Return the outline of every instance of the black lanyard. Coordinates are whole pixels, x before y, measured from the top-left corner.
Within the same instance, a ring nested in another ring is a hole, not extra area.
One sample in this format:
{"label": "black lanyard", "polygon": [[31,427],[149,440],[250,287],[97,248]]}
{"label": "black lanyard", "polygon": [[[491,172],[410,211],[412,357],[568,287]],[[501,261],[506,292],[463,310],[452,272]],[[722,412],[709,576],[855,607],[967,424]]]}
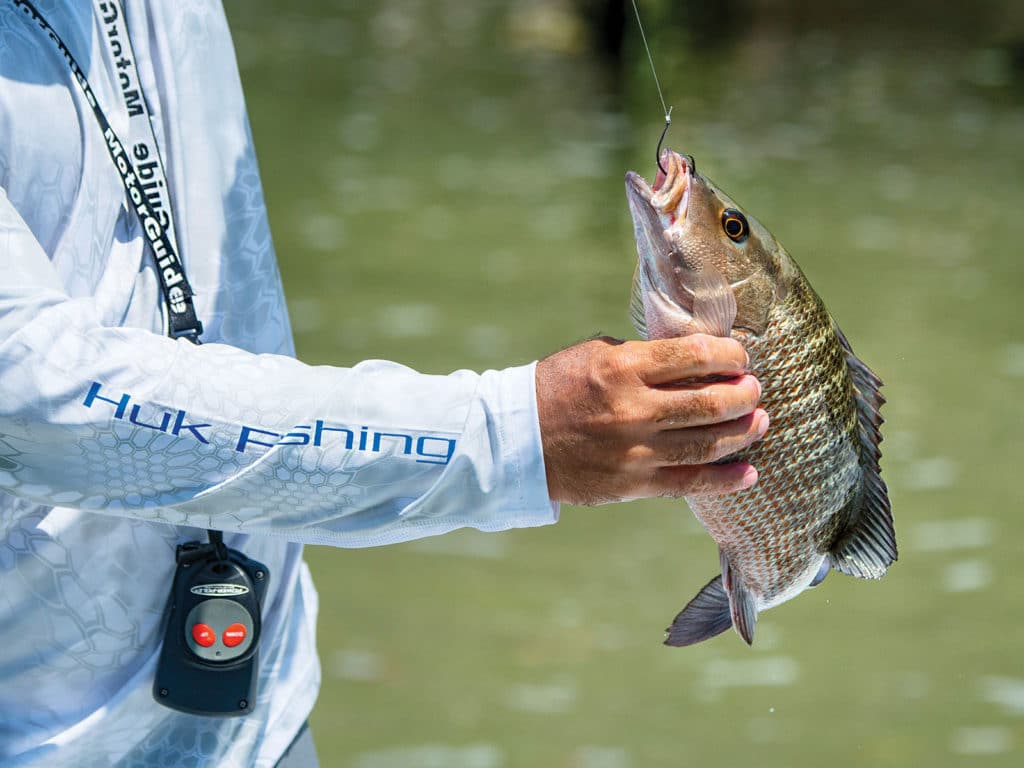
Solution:
{"label": "black lanyard", "polygon": [[[136,142],[131,154],[155,174],[145,186],[126,148],[111,126],[84,74],[66,45],[29,0],[11,0],[15,5],[31,18],[54,44],[68,65],[74,79],[91,108],[104,137],[104,143],[117,170],[152,251],[166,311],[168,335],[174,338],[185,338],[197,344],[203,329],[193,306],[193,292],[186,276],[174,237],[173,217],[163,164],[159,155],[148,109],[140,89],[126,87],[126,83],[138,83],[138,76],[134,54],[124,28],[123,10],[118,0],[97,3],[97,11],[107,28],[106,41],[118,63],[120,79],[130,117],[142,117],[148,124],[152,145],[145,141]],[[160,202],[159,208],[154,208],[150,198],[155,194]]]}
{"label": "black lanyard", "polygon": [[[222,532],[208,529],[209,543],[190,542],[177,546],[175,575],[167,607],[164,634],[152,690],[157,703],[195,715],[220,716],[251,714],[257,700],[258,650],[262,627],[261,608],[269,580],[268,567],[224,545]],[[138,71],[119,0],[96,0],[96,10],[104,29],[102,34],[117,69],[118,82],[128,110],[131,146],[126,146],[113,130],[85,76],[66,45],[29,0],[12,0],[54,43],[94,113],[109,152],[153,254],[164,301],[169,335],[199,344],[202,326],[195,314],[190,286],[177,248],[169,190],[152,123],[139,80]]]}

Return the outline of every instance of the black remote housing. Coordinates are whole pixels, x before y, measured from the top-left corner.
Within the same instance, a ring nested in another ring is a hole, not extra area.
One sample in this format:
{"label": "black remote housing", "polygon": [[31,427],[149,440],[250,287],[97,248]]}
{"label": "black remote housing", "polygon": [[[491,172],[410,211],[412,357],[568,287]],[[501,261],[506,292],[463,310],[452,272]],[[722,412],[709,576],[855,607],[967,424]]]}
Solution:
{"label": "black remote housing", "polygon": [[258,673],[258,648],[261,630],[261,607],[269,580],[267,567],[234,550],[221,545],[190,543],[177,547],[177,566],[168,606],[166,627],[153,689],[154,698],[161,704],[180,711],[203,716],[238,716],[250,713],[255,705]]}

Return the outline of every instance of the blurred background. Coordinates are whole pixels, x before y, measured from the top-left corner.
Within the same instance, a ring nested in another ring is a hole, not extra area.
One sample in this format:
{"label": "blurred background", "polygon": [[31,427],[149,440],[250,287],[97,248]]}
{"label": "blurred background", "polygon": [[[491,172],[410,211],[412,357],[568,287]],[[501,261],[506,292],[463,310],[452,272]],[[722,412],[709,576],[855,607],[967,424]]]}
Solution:
{"label": "blurred background", "polygon": [[[1024,285],[1024,4],[1014,0],[883,2],[784,0],[642,0],[640,8],[674,123],[667,139],[787,244],[863,359],[886,380],[884,467],[896,518],[902,557],[884,581],[869,584],[834,575],[814,591],[761,616],[753,650],[731,632],[690,650],[662,647],[663,627],[718,569],[716,549],[682,502],[635,503],[594,509],[564,508],[557,526],[490,536],[468,531],[401,546],[353,551],[306,549],[321,595],[320,646],[325,682],[312,722],[324,768],[450,768],[702,766],[1020,766],[1024,757],[1024,581],[1021,577],[1024,341],[1020,318]],[[299,353],[307,362],[346,365],[377,356],[436,373],[522,364],[597,332],[633,337],[625,314],[635,253],[622,182],[627,168],[651,177],[663,116],[630,6],[613,0],[392,0],[343,2],[227,0]]]}

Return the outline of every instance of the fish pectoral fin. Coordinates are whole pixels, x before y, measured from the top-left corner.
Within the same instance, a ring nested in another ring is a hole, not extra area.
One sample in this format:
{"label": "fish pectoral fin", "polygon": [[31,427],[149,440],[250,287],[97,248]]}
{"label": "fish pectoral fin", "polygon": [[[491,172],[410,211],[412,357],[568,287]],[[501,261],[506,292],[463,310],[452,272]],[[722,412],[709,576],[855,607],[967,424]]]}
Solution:
{"label": "fish pectoral fin", "polygon": [[860,578],[881,578],[898,556],[893,520],[886,485],[882,479],[879,463],[882,419],[880,409],[885,400],[880,391],[883,382],[855,355],[843,332],[833,323],[834,329],[844,349],[855,392],[859,429],[859,446],[863,476],[861,485],[846,511],[847,526],[830,551],[832,566],[842,573]]}
{"label": "fish pectoral fin", "polygon": [[732,624],[729,599],[723,587],[721,576],[716,576],[696,595],[676,617],[671,626],[667,629],[668,635],[664,642],[666,645],[679,647],[692,645],[714,637],[727,630]]}
{"label": "fish pectoral fin", "polygon": [[634,272],[629,309],[630,319],[635,329],[642,339],[647,340],[648,336],[642,290],[640,268],[638,265]]}
{"label": "fish pectoral fin", "polygon": [[729,598],[731,620],[734,627],[748,645],[752,645],[758,613],[754,596],[742,582],[733,569],[726,553],[720,549],[720,560],[722,568],[723,587]]}
{"label": "fish pectoral fin", "polygon": [[722,273],[714,269],[706,268],[699,271],[681,270],[679,275],[683,284],[693,295],[692,319],[689,325],[689,333],[700,333],[729,338],[737,313],[736,298],[732,287]]}

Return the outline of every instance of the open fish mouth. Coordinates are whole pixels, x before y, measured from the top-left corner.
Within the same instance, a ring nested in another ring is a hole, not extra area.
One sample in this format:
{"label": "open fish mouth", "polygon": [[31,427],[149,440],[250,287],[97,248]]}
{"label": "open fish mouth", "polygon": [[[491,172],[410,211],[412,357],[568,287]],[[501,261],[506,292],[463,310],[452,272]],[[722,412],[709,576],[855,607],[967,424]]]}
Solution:
{"label": "open fish mouth", "polygon": [[663,229],[668,229],[686,217],[692,177],[694,172],[692,159],[667,149],[662,152],[658,169],[653,184],[649,184],[643,177],[633,172],[627,173],[627,186],[632,207],[634,195],[647,203],[663,220]]}
{"label": "open fish mouth", "polygon": [[673,242],[675,230],[681,229],[688,209],[694,161],[667,148],[662,154],[653,186],[638,174],[631,171],[626,174],[626,189],[638,247],[639,271],[647,301],[655,301],[680,319],[681,325],[688,320],[693,308],[693,295],[687,284],[692,280],[693,272],[687,267]]}
{"label": "open fish mouth", "polygon": [[654,193],[649,202],[662,214],[670,218],[670,226],[685,218],[688,208],[691,178],[693,171],[693,163],[691,159],[666,149],[662,154],[652,191]]}

